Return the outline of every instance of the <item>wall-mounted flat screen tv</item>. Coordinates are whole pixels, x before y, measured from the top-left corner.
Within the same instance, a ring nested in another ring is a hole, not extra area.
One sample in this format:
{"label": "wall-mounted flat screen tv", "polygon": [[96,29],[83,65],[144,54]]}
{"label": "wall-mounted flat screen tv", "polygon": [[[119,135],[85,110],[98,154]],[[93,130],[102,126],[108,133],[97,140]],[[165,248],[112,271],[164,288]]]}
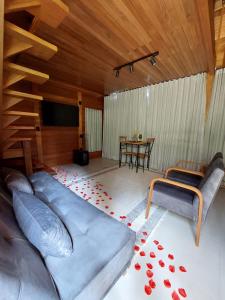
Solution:
{"label": "wall-mounted flat screen tv", "polygon": [[79,108],[78,106],[70,105],[44,100],[41,103],[42,111],[42,124],[45,126],[57,126],[74,127],[78,127],[79,125]]}

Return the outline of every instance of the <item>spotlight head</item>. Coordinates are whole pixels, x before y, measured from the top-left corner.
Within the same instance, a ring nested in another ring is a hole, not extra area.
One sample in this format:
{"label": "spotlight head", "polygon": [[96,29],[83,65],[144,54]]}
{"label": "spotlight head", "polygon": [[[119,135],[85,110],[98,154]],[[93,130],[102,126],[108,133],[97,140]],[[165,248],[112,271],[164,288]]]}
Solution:
{"label": "spotlight head", "polygon": [[149,58],[149,62],[153,65],[152,66],[156,65],[157,61],[156,63],[156,59],[155,56],[150,56]]}
{"label": "spotlight head", "polygon": [[128,67],[129,65],[129,70],[131,74],[134,70],[133,64],[129,64]]}
{"label": "spotlight head", "polygon": [[116,78],[120,77],[119,76],[120,70],[118,69],[114,69],[114,73]]}

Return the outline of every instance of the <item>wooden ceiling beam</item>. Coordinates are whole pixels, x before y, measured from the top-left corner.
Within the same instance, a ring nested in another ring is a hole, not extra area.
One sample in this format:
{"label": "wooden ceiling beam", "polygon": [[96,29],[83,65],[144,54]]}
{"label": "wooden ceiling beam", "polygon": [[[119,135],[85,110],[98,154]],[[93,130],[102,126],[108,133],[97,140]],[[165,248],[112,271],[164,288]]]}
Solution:
{"label": "wooden ceiling beam", "polygon": [[75,85],[61,81],[57,80],[49,80],[51,81],[48,83],[52,83],[58,86],[62,86],[60,87],[68,89],[75,91],[75,92],[79,91],[92,96],[95,97],[103,97],[103,94],[99,93],[83,88],[76,85]]}
{"label": "wooden ceiling beam", "polygon": [[198,9],[199,16],[201,28],[204,44],[206,51],[208,66],[208,72],[213,73],[215,72],[215,59],[216,61],[215,54],[215,42],[214,21],[214,1],[212,0],[196,0],[196,4]]}

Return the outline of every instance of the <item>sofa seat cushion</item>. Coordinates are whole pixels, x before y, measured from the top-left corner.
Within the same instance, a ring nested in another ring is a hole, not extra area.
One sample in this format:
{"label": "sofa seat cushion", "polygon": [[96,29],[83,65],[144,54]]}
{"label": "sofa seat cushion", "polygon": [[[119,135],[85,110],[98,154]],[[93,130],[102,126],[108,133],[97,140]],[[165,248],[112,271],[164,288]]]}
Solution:
{"label": "sofa seat cushion", "polygon": [[[135,234],[131,230],[127,230],[127,226],[111,218],[105,214],[98,214],[94,219],[89,222],[88,227],[85,233],[80,232],[79,235],[75,224],[71,225],[70,230],[73,228],[73,232],[72,237],[76,239],[76,245],[73,254],[67,258],[63,258],[47,257],[45,260],[48,268],[52,275],[59,291],[61,299],[66,300],[76,299],[81,292],[84,296],[85,294],[84,289],[88,289],[88,287],[95,278],[97,276],[101,273],[103,269],[107,269],[107,265],[117,256],[120,256],[120,251],[123,254],[116,264],[114,274],[111,274],[112,282],[116,281],[114,277],[117,272],[121,273],[121,271],[128,262],[130,257],[133,255],[132,250],[135,239]],[[112,268],[109,268],[106,273],[112,272]],[[83,299],[89,299],[86,294]],[[98,282],[97,286],[102,284],[102,282]],[[94,295],[91,299],[96,299]]]}
{"label": "sofa seat cushion", "polygon": [[162,183],[156,183],[154,187],[153,197],[152,198],[152,202],[157,205],[167,209],[177,214],[188,218],[193,219],[193,205],[194,193],[168,184]]}
{"label": "sofa seat cushion", "polygon": [[196,187],[198,187],[201,181],[202,177],[200,176],[195,175],[181,172],[174,171],[170,171],[169,174],[167,178],[171,180],[179,182]]}

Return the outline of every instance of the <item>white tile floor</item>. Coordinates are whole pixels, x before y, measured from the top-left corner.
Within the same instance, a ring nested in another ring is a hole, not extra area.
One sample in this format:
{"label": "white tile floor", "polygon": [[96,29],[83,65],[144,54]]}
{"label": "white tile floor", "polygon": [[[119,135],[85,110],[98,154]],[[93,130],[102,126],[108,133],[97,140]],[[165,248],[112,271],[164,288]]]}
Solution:
{"label": "white tile floor", "polygon": [[[221,188],[209,213],[206,222],[202,228],[200,246],[196,247],[194,241],[194,229],[191,222],[170,212],[166,213],[141,249],[147,255],[142,257],[137,253],[134,258],[131,265],[126,274],[120,278],[105,298],[105,300],[140,300],[145,299],[162,300],[171,299],[176,300],[180,299],[203,300],[225,300],[225,190]],[[125,167],[120,169],[111,171],[101,175],[97,176],[98,182],[103,182],[105,190],[109,191],[113,199],[113,209],[122,214],[132,209],[138,201],[142,200],[146,192],[146,189],[150,179],[157,176],[157,174],[146,171],[143,174],[141,170],[136,174],[134,170]],[[115,162],[100,159],[91,161],[89,166],[79,170],[80,174],[89,174],[106,167],[112,166]],[[147,268],[145,263],[151,263],[153,267],[152,271],[153,279],[156,285],[149,297],[145,292],[144,287],[150,279],[146,275]],[[156,240],[163,246],[163,250],[159,250],[153,241]],[[142,267],[140,271],[135,270],[134,266],[137,262]],[[170,288],[165,287],[164,280],[169,280],[171,284]],[[169,271],[169,265],[175,266],[175,273]],[[184,266],[188,272],[181,272],[178,266]],[[150,258],[149,252],[154,252],[157,258]],[[158,266],[161,259],[165,263],[165,267]],[[175,258],[172,260],[168,258],[168,254],[172,254]],[[186,295],[183,290],[178,289],[185,289]],[[172,293],[176,291],[177,295]]]}

